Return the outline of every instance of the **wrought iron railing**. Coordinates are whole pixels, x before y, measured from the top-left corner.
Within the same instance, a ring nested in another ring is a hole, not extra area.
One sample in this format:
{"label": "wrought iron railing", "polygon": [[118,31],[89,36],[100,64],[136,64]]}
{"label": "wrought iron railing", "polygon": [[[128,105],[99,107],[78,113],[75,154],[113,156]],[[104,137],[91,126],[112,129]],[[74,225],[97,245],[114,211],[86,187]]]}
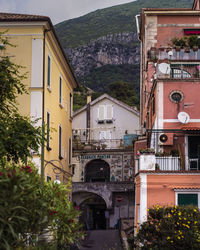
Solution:
{"label": "wrought iron railing", "polygon": [[94,150],[105,150],[118,149],[131,150],[133,149],[132,145],[125,145],[124,140],[122,139],[111,139],[93,140],[78,140],[74,139],[73,142],[73,150],[89,150],[87,151]]}
{"label": "wrought iron railing", "polygon": [[171,68],[170,73],[170,78],[177,79],[185,79],[196,78],[200,78],[200,65],[198,64],[193,64],[195,63],[190,64],[182,63],[177,64],[171,63],[170,68]]}
{"label": "wrought iron railing", "polygon": [[[185,156],[185,157],[183,158],[187,160],[184,160],[181,165],[181,158],[179,157],[168,156],[164,156],[160,157],[161,156],[156,156],[155,159],[155,165],[153,169],[148,169],[148,165],[146,170],[161,171],[183,171],[181,170],[188,171],[200,171],[200,158],[196,157],[197,158],[189,158]],[[142,170],[145,170],[144,166],[142,166],[140,161],[140,157],[136,159],[135,160],[135,173],[137,173]]]}

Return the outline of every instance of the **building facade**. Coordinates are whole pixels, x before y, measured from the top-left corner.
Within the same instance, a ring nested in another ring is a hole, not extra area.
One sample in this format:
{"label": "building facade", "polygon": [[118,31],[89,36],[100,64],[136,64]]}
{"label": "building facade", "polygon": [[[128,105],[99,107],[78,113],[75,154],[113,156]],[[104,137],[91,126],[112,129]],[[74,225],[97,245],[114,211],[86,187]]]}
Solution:
{"label": "building facade", "polygon": [[13,14],[8,14],[0,13],[0,30],[3,34],[14,47],[10,47],[5,51],[6,55],[10,56],[12,61],[24,67],[22,73],[27,72],[27,77],[23,82],[28,91],[28,95],[19,96],[18,100],[20,112],[24,115],[31,117],[31,119],[39,119],[37,125],[40,126],[46,124],[47,141],[44,148],[44,152],[40,147],[40,157],[33,152],[33,160],[41,173],[41,155],[44,156],[45,179],[58,180],[65,183],[71,174],[69,166],[71,161],[72,117],[72,105],[73,89],[78,85],[66,57],[57,37],[50,19],[44,16]]}
{"label": "building facade", "polygon": [[[91,102],[89,101],[87,105],[74,113],[73,124],[73,162],[72,160],[73,175],[72,182],[73,199],[84,211],[86,217],[83,218],[87,228],[111,228],[116,227],[119,219],[125,217],[133,218],[133,202],[134,198],[133,171],[134,161],[133,163],[132,142],[137,137],[139,126],[139,116],[137,110],[105,94]],[[105,223],[101,224],[102,220]]]}
{"label": "building facade", "polygon": [[[140,23],[137,18],[139,37],[141,44],[141,119],[140,123],[143,132],[146,136],[146,146],[142,140],[135,143],[135,151],[136,161],[135,176],[136,190],[135,227],[147,219],[147,208],[157,204],[162,205],[180,205],[193,204],[200,207],[199,193],[200,181],[199,177],[200,173],[200,114],[199,109],[200,101],[198,95],[200,88],[200,77],[199,73],[200,57],[200,45],[199,41],[200,27],[199,20],[200,14],[199,5],[199,1],[194,1],[193,9],[143,9],[140,18]],[[142,141],[143,145],[143,150],[139,150]]]}

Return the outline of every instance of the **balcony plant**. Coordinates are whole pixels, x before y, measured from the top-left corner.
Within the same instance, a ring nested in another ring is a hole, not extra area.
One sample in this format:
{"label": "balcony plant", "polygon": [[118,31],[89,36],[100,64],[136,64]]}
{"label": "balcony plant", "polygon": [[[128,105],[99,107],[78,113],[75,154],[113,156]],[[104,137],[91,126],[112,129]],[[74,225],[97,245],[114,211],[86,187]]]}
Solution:
{"label": "balcony plant", "polygon": [[155,154],[155,150],[152,148],[147,148],[143,149],[139,149],[140,154]]}
{"label": "balcony plant", "polygon": [[173,46],[176,48],[179,48],[177,49],[185,47],[187,45],[186,40],[185,38],[180,38],[174,37],[171,41]]}

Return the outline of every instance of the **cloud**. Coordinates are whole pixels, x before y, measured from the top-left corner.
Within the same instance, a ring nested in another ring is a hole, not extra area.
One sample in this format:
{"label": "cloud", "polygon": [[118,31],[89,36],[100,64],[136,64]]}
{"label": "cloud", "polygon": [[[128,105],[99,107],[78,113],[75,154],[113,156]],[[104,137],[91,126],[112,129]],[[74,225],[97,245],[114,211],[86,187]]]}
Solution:
{"label": "cloud", "polygon": [[37,14],[42,15],[49,16],[54,24],[66,20],[84,15],[95,10],[104,8],[133,1],[135,0],[0,0],[0,6],[1,12],[23,13],[30,14]]}

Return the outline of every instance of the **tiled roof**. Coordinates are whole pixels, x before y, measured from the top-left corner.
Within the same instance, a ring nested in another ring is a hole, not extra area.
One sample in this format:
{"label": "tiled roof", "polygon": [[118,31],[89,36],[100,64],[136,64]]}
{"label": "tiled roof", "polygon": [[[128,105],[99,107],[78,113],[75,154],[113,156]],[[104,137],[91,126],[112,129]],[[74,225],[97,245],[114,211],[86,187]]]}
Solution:
{"label": "tiled roof", "polygon": [[50,21],[50,18],[47,16],[33,15],[27,14],[23,14],[7,13],[0,13],[0,21]]}

